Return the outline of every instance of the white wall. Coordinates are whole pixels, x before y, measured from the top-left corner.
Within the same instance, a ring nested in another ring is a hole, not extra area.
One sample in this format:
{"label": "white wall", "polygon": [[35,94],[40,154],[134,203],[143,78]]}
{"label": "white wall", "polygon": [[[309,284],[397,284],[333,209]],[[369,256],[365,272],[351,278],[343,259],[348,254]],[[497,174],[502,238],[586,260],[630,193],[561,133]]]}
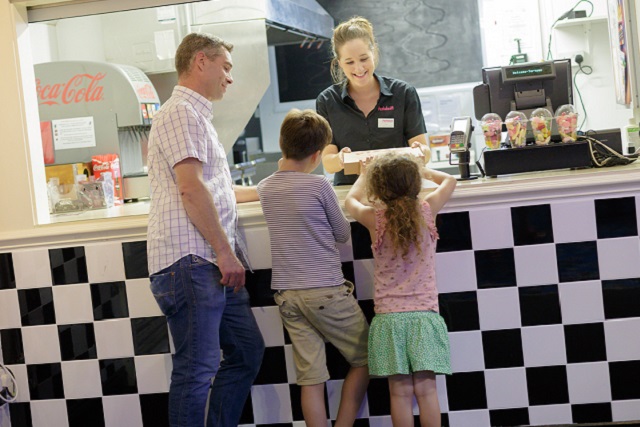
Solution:
{"label": "white wall", "polygon": [[100,14],[95,16],[65,19],[57,21],[56,28],[56,33],[58,44],[58,60],[62,61],[69,60],[77,60],[96,61],[101,62],[105,61],[105,54],[103,46],[103,41],[102,18]]}
{"label": "white wall", "polygon": [[58,44],[55,24],[45,23],[35,23],[29,25],[29,31],[32,41],[32,53],[33,63],[36,64],[57,61],[59,57],[58,50]]}
{"label": "white wall", "polygon": [[80,18],[71,18],[45,23],[39,23],[29,24],[29,34],[32,40],[31,47],[32,58],[34,64],[56,61],[75,60],[98,61],[105,61],[102,19],[100,15]]}

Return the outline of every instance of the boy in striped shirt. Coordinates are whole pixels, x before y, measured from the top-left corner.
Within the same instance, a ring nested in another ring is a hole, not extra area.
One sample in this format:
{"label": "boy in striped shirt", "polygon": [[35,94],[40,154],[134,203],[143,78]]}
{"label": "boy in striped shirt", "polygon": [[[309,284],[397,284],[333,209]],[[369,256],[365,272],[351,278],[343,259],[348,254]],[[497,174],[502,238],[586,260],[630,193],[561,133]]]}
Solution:
{"label": "boy in striped shirt", "polygon": [[345,379],[335,426],[352,426],[368,385],[367,346],[368,324],[353,294],[354,285],[344,279],[337,243],[344,243],[350,238],[350,226],[341,209],[336,195],[330,183],[324,176],[311,174],[320,164],[322,150],[331,142],[332,134],[328,122],[314,111],[293,109],[286,116],[281,126],[280,147],[283,155],[277,171],[258,184],[258,192],[270,235],[272,259],[272,284],[282,320],[291,338],[296,369],[297,384],[301,386],[301,400],[303,415],[307,426],[326,426],[327,420],[324,401],[324,384],[329,378],[326,361],[324,340],[332,343],[343,355],[351,367]]}

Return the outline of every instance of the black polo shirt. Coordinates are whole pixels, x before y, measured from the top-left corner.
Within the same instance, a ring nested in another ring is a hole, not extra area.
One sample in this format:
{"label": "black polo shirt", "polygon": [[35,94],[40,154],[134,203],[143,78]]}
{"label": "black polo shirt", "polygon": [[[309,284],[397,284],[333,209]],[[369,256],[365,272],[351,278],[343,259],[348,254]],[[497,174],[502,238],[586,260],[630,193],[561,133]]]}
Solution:
{"label": "black polo shirt", "polygon": [[[420,100],[415,88],[403,81],[375,75],[380,84],[380,95],[376,107],[365,117],[348,93],[346,83],[335,84],[326,89],[317,97],[316,104],[317,112],[328,120],[331,126],[333,134],[333,143],[340,150],[345,147],[349,147],[353,151],[360,151],[376,149],[406,147],[410,138],[427,133],[422,113]],[[334,185],[346,185],[355,183],[357,175],[346,175],[341,171],[334,174]]]}

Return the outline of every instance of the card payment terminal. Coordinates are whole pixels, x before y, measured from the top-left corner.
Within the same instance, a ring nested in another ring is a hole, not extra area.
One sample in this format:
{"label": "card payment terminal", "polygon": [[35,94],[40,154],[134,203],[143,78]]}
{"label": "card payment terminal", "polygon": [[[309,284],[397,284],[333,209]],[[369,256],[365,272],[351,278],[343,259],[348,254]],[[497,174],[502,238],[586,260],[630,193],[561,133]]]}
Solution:
{"label": "card payment terminal", "polygon": [[459,166],[460,176],[459,180],[468,180],[478,178],[478,177],[470,174],[469,166],[470,158],[470,143],[471,133],[473,129],[470,117],[454,117],[452,123],[449,144],[449,149],[451,154],[456,154],[458,158],[458,163],[452,163],[452,155],[449,156],[449,164]]}

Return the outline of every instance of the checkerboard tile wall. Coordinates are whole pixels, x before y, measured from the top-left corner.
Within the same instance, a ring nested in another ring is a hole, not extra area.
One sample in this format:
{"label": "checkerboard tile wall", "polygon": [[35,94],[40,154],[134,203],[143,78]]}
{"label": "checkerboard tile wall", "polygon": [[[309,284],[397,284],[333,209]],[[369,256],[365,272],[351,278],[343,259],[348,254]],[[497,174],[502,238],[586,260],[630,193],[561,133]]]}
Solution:
{"label": "checkerboard tile wall", "polygon": [[[528,205],[493,206],[439,214],[437,221],[441,238],[436,256],[441,312],[449,327],[454,375],[436,378],[444,426],[536,425],[640,420],[640,296],[640,240],[638,236],[638,198],[631,195],[625,197],[568,199]],[[167,326],[149,290],[145,241],[112,241],[75,246],[23,249],[0,254],[0,340],[2,361],[15,373],[21,388],[19,402],[9,406],[12,427],[50,426],[165,427],[172,345]],[[246,274],[251,303],[267,345],[263,364],[242,414],[242,426],[303,426],[299,388],[295,383],[291,345],[272,298],[267,229],[255,228],[245,231],[255,271]],[[372,285],[373,265],[368,234],[357,222],[352,224],[352,243],[340,246],[345,276],[356,284],[356,295],[368,319],[373,318]],[[361,408],[356,426],[390,426],[388,391],[385,379],[373,378]],[[326,385],[327,415],[334,420],[347,367],[339,353],[328,344],[327,357],[332,379]]]}

